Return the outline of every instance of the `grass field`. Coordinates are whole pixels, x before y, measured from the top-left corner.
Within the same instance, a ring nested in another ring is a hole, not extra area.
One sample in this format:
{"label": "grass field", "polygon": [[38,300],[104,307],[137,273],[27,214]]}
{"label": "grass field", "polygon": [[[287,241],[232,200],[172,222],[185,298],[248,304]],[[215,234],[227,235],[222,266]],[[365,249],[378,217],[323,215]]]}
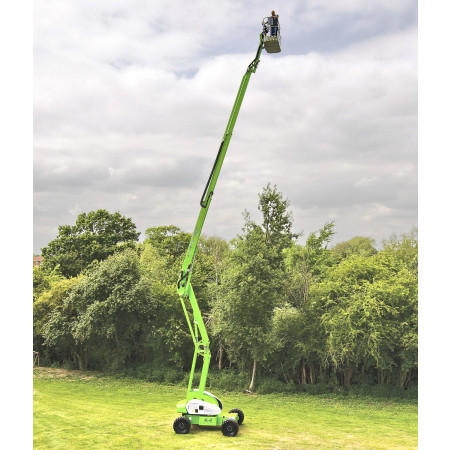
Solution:
{"label": "grass field", "polygon": [[34,371],[34,449],[96,449],[197,448],[229,448],[294,449],[309,448],[332,449],[340,448],[405,449],[417,448],[417,427],[418,413],[417,402],[409,400],[394,401],[366,398],[336,398],[303,394],[284,396],[279,394],[253,395],[236,393],[214,392],[222,400],[225,409],[240,408],[245,412],[245,419],[236,438],[224,437],[219,428],[193,426],[188,435],[178,435],[173,432],[172,425],[177,416],[176,403],[184,397],[185,389],[178,387],[161,385],[130,379],[121,379],[62,370],[41,368]]}

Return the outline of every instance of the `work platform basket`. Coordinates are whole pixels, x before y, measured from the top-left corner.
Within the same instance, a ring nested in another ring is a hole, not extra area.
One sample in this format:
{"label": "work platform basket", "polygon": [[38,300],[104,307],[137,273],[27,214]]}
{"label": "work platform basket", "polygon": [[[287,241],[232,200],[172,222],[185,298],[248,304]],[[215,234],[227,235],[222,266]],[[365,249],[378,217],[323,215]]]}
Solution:
{"label": "work platform basket", "polygon": [[270,17],[265,17],[262,22],[263,26],[263,30],[264,38],[263,36],[264,47],[268,53],[277,53],[281,51],[281,41],[280,24],[278,18]]}

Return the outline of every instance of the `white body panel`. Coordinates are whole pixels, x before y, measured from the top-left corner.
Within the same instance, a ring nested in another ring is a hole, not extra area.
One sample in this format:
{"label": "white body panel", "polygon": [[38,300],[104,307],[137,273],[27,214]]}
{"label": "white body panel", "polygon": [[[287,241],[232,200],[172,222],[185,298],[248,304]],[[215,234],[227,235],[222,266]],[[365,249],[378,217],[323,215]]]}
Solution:
{"label": "white body panel", "polygon": [[204,415],[213,416],[217,415],[221,413],[221,408],[214,404],[204,401],[196,399],[191,399],[186,405],[186,409],[188,414],[199,415]]}

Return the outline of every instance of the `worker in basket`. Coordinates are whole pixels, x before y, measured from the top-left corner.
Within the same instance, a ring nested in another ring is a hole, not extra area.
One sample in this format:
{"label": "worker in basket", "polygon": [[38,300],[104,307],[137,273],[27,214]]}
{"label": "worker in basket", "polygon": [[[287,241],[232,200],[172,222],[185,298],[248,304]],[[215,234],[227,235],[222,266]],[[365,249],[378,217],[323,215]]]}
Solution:
{"label": "worker in basket", "polygon": [[272,11],[271,14],[270,20],[271,30],[271,36],[277,36],[278,30],[278,15],[274,12],[276,11]]}

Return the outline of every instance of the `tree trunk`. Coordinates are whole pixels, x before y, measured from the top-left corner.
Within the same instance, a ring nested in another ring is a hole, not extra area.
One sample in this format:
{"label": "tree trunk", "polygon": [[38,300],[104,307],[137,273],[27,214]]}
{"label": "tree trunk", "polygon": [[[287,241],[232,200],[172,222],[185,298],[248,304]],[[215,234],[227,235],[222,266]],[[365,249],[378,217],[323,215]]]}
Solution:
{"label": "tree trunk", "polygon": [[75,366],[78,365],[78,358],[76,353],[74,349],[72,347],[71,349],[71,353],[73,361],[73,362]]}
{"label": "tree trunk", "polygon": [[348,368],[348,369],[343,370],[343,376],[344,380],[343,382],[344,386],[349,386],[351,385],[351,381],[353,377],[354,371],[356,369],[352,368]]}
{"label": "tree trunk", "polygon": [[82,346],[80,346],[80,350],[78,353],[74,347],[72,350],[72,352],[75,357],[78,364],[78,365],[79,370],[87,370],[87,365],[88,361],[87,354],[87,350]]}
{"label": "tree trunk", "polygon": [[83,347],[82,346],[81,352],[82,350],[82,370],[87,370],[88,362],[88,358],[87,349]]}
{"label": "tree trunk", "polygon": [[251,382],[249,387],[249,391],[252,391],[254,388],[255,381],[257,368],[257,362],[255,358],[254,360],[253,366],[252,377]]}
{"label": "tree trunk", "polygon": [[319,382],[323,383],[324,381],[325,378],[327,383],[329,378],[325,372],[325,370],[321,363],[320,365],[319,363],[319,373],[318,378],[319,376]]}
{"label": "tree trunk", "polygon": [[218,366],[219,370],[222,370],[223,352],[223,346],[221,342],[220,342],[219,346],[218,361]]}
{"label": "tree trunk", "polygon": [[377,369],[377,373],[378,383],[380,384],[384,384],[386,380],[386,373],[385,369]]}
{"label": "tree trunk", "polygon": [[288,377],[287,379],[285,372],[284,371],[284,369],[283,364],[280,362],[282,371],[282,373],[286,381],[286,383],[290,384],[289,383]]}
{"label": "tree trunk", "polygon": [[307,384],[307,377],[306,366],[304,362],[302,362],[301,365],[301,384]]}
{"label": "tree trunk", "polygon": [[120,342],[118,336],[116,332],[113,332],[113,337],[116,345],[116,349],[117,353],[120,353],[121,347]]}
{"label": "tree trunk", "polygon": [[114,356],[116,367],[117,368],[121,368],[122,364],[121,363],[121,345],[117,332],[113,332],[113,334],[112,334],[114,342],[116,346],[116,350]]}
{"label": "tree trunk", "polygon": [[311,384],[315,384],[315,369],[314,364],[312,364],[309,366],[309,370],[310,382]]}
{"label": "tree trunk", "polygon": [[404,370],[400,369],[399,372],[399,387],[402,389],[406,389],[406,388],[409,383],[411,379],[411,378],[409,375],[410,370]]}

